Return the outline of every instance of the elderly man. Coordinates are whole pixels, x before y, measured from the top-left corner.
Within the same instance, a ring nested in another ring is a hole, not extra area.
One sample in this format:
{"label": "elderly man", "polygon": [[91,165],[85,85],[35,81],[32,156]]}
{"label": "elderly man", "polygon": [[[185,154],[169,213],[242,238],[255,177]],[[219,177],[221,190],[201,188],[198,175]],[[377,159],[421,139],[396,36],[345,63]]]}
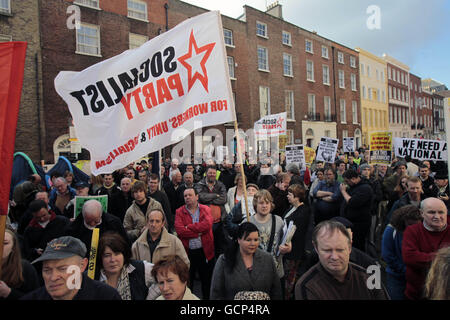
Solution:
{"label": "elderly man", "polygon": [[127,235],[119,218],[109,213],[103,212],[102,205],[96,200],[89,200],[84,203],[82,210],[82,214],[78,215],[76,219],[69,225],[67,235],[80,239],[86,246],[90,253],[92,234],[93,228],[99,228],[99,238],[104,233],[110,231],[119,233],[122,237],[128,241]]}
{"label": "elderly man", "polygon": [[450,246],[450,228],[448,225],[447,209],[442,200],[431,197],[422,201],[420,206],[423,222],[418,223],[407,227],[403,234],[402,251],[403,260],[406,266],[406,286],[405,295],[407,299],[414,300],[422,299],[426,275],[435,253],[441,248]]}
{"label": "elderly man", "polygon": [[146,228],[139,238],[132,244],[132,259],[144,260],[154,264],[166,257],[172,255],[178,255],[189,267],[190,263],[187,254],[180,239],[173,235],[168,233],[167,229],[164,226],[166,222],[164,212],[158,209],[156,209],[149,212],[146,218]]}
{"label": "elderly man", "polygon": [[340,202],[342,198],[339,188],[340,184],[336,179],[333,169],[329,168],[324,171],[325,179],[319,182],[318,184],[312,192],[313,197],[318,200],[313,203],[314,209],[314,219],[316,225],[325,220],[327,220],[339,215],[340,206]]}
{"label": "elderly man", "polygon": [[300,278],[295,287],[295,298],[298,300],[387,300],[388,296],[385,289],[380,283],[381,289],[374,288],[369,290],[367,282],[369,276],[364,268],[350,262],[350,255],[352,248],[351,237],[346,228],[342,223],[335,221],[325,221],[316,226],[312,236],[314,248],[318,254],[319,262],[308,271]]}
{"label": "elderly man", "polygon": [[111,206],[109,206],[109,211],[115,216],[119,218],[122,223],[124,219],[126,212],[133,202],[133,198],[131,193],[131,189],[132,183],[131,179],[127,177],[123,177],[121,181],[120,186],[121,192],[113,195],[111,199]]}
{"label": "elderly man", "polygon": [[49,204],[53,211],[58,215],[63,215],[64,209],[69,202],[76,196],[76,191],[68,185],[67,181],[63,177],[59,177],[55,179],[55,187],[50,193],[49,200]]}
{"label": "elderly man", "polygon": [[133,242],[141,235],[144,230],[146,226],[146,215],[151,211],[156,209],[163,210],[163,209],[160,203],[152,198],[147,197],[147,193],[146,186],[142,181],[138,181],[131,187],[131,192],[135,200],[134,200],[132,204],[128,209],[125,215],[123,223],[124,227],[131,242]]}
{"label": "elderly man", "polygon": [[49,242],[40,258],[36,259],[33,263],[43,261],[42,275],[44,280],[45,286],[35,290],[21,298],[21,300],[122,300],[117,290],[106,284],[90,279],[84,272],[89,261],[85,258],[87,251],[86,247],[80,240],[73,237],[64,236],[55,239]]}
{"label": "elderly man", "polygon": [[206,205],[210,207],[213,220],[213,228],[214,238],[215,254],[217,257],[224,252],[226,244],[226,238],[224,232],[223,223],[222,223],[226,216],[225,205],[227,201],[227,192],[224,184],[216,179],[216,170],[215,166],[208,166],[206,170],[206,177],[196,184],[195,188],[198,194],[199,203]]}

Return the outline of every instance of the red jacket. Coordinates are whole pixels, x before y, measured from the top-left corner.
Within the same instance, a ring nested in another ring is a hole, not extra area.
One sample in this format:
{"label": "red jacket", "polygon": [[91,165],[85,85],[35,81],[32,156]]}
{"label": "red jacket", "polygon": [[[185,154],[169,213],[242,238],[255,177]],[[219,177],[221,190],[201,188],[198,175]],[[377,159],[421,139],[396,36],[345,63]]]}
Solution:
{"label": "red jacket", "polygon": [[199,222],[194,224],[192,218],[185,205],[176,210],[175,221],[175,229],[178,236],[182,242],[187,252],[189,251],[189,240],[198,237],[200,233],[204,253],[208,261],[214,258],[214,241],[212,228],[213,222],[210,208],[206,205],[198,204],[200,211]]}
{"label": "red jacket", "polygon": [[440,232],[431,232],[424,228],[422,221],[406,228],[403,235],[402,246],[402,255],[406,268],[406,279],[407,283],[405,293],[406,297],[409,299],[415,300],[423,298],[423,291],[426,277],[428,270],[436,252],[441,248],[450,246],[450,226]]}

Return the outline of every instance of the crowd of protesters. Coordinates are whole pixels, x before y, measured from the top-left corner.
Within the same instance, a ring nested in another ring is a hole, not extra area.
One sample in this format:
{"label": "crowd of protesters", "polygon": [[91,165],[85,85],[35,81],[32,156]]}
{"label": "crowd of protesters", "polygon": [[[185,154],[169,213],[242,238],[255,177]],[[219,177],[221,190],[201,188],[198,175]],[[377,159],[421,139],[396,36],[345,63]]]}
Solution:
{"label": "crowd of protesters", "polygon": [[[447,163],[396,158],[389,164],[371,164],[368,150],[363,147],[351,154],[337,153],[334,163],[313,162],[309,165],[287,163],[282,153],[277,164],[269,155],[252,164],[246,157],[243,165],[244,177],[240,166],[230,159],[219,164],[210,158],[200,164],[166,157],[158,173],[145,160],[108,174],[90,178],[89,183],[77,180],[68,172],[53,174],[51,189],[42,188],[39,175],[34,175],[16,187],[11,200],[3,251],[0,287],[0,299],[112,299],[135,300],[209,299],[336,300],[358,299],[389,300],[450,299],[449,282],[449,263],[450,229],[448,225],[449,194]],[[87,276],[93,229],[98,227],[100,238],[94,280]],[[92,199],[84,203],[81,214],[74,216],[75,196],[104,195],[108,197],[107,213],[98,200]],[[82,272],[81,287],[68,286],[69,266],[75,266]],[[367,285],[371,280],[376,284],[371,287]]]}

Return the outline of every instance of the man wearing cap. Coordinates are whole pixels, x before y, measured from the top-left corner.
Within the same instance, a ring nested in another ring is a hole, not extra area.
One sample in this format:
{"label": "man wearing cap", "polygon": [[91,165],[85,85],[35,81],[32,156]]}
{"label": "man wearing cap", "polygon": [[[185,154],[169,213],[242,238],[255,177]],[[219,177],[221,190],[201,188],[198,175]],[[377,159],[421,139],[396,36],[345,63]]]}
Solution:
{"label": "man wearing cap", "polygon": [[86,246],[78,239],[68,236],[64,236],[50,241],[41,257],[32,262],[33,264],[42,261],[42,276],[46,285],[22,297],[21,300],[121,300],[117,290],[106,284],[90,279],[84,272],[89,261],[85,258],[86,252]]}
{"label": "man wearing cap", "polygon": [[433,189],[433,197],[435,197],[443,201],[447,208],[447,211],[450,212],[450,194],[448,180],[448,176],[447,172],[442,171],[438,171],[435,176],[434,179],[435,181],[435,185]]}

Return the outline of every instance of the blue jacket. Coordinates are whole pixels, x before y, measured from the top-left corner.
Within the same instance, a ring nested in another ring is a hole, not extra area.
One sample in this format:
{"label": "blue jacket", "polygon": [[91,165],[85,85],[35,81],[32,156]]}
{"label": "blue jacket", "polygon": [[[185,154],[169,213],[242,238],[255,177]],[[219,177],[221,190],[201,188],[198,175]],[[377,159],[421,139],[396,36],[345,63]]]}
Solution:
{"label": "blue jacket", "polygon": [[382,248],[381,252],[382,258],[388,265],[386,271],[391,274],[397,276],[405,276],[406,268],[402,258],[402,250],[401,252],[403,234],[402,232],[398,232],[393,226],[389,224],[386,228],[383,235],[382,240]]}

